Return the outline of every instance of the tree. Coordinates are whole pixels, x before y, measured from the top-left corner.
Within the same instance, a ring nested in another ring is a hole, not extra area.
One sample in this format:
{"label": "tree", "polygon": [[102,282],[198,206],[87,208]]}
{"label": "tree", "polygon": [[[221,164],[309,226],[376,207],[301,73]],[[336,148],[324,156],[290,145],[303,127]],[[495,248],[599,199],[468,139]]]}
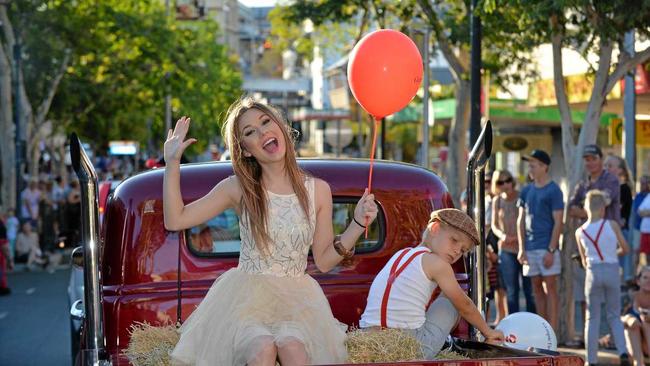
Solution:
{"label": "tree", "polygon": [[[43,126],[57,88],[70,61],[70,51],[51,38],[43,43],[44,49],[54,50],[47,59],[39,58],[38,50],[34,50],[34,57],[28,60],[33,61],[39,75],[36,82],[25,72],[25,68],[15,68],[16,57],[20,57],[27,62],[23,55],[14,55],[17,39],[29,39],[32,29],[39,28],[43,35],[61,27],[67,23],[66,12],[57,12],[57,18],[62,22],[58,23],[46,15],[52,15],[49,11],[49,3],[37,4],[31,1],[17,1],[3,0],[0,4],[0,22],[2,26],[0,37],[0,78],[3,90],[0,95],[0,126],[9,133],[3,134],[0,150],[2,154],[2,186],[0,197],[3,206],[12,205],[16,197],[15,176],[21,173],[16,171],[13,163],[16,157],[14,141],[15,133],[13,122],[13,98],[19,95],[20,103],[21,119],[25,121],[27,150],[32,150],[41,127]],[[22,33],[16,34],[13,25],[16,20]],[[34,15],[33,22],[26,21],[28,14]],[[17,80],[18,90],[14,90],[12,82]],[[32,101],[38,101],[34,110]]]}
{"label": "tree", "polygon": [[[583,174],[582,151],[585,145],[596,143],[599,123],[606,97],[616,86],[617,82],[638,65],[650,59],[650,46],[638,52],[633,57],[623,48],[625,34],[629,31],[635,31],[640,38],[647,39],[650,34],[650,1],[631,2],[623,1],[595,1],[578,0],[569,2],[560,0],[537,2],[510,0],[504,2],[501,7],[493,9],[498,13],[499,9],[508,8],[516,13],[516,18],[504,16],[512,28],[506,32],[532,47],[545,43],[552,44],[554,85],[557,104],[561,115],[562,143],[565,167],[568,179],[568,188],[567,197],[571,197],[575,186]],[[585,117],[576,142],[570,107],[563,74],[563,49],[573,49],[589,61],[587,56],[595,55],[598,63],[592,66],[593,86]],[[562,272],[560,292],[566,295],[561,297],[561,309],[570,309],[561,315],[559,341],[566,340],[573,327],[573,312],[571,270]],[[570,268],[571,262],[570,257],[576,248],[571,229],[567,224],[562,251],[563,255],[562,268]],[[617,61],[613,61],[617,51]]]}
{"label": "tree", "polygon": [[95,12],[97,19],[94,26],[94,47],[85,48],[83,55],[70,68],[52,113],[64,123],[68,130],[77,129],[100,149],[106,148],[109,140],[128,138],[142,143],[152,139],[161,145],[164,135],[164,95],[171,91],[173,112],[176,116],[187,115],[192,117],[194,131],[201,131],[198,142],[188,150],[190,154],[202,151],[210,141],[210,137],[219,135],[219,121],[227,108],[241,93],[241,77],[236,68],[236,60],[228,55],[226,47],[217,43],[218,25],[212,21],[167,21],[161,2],[127,2],[117,0],[105,2]]}
{"label": "tree", "polygon": [[[241,78],[236,68],[236,60],[228,55],[225,47],[217,43],[218,25],[212,21],[183,22],[166,18],[163,3],[157,0],[137,1],[106,0],[102,1],[82,0],[72,2],[60,0],[28,0],[18,1],[0,0],[0,20],[2,27],[0,38],[0,125],[7,131],[13,131],[11,80],[18,80],[21,109],[26,127],[30,174],[37,174],[40,149],[37,145],[47,134],[74,130],[100,150],[106,147],[109,139],[130,139],[144,143],[149,137],[161,142],[163,137],[164,96],[168,90],[172,92],[174,113],[192,115],[195,128],[208,136],[219,135],[218,120],[231,102],[240,95]],[[13,133],[3,135],[0,145],[2,156],[2,204],[15,200]],[[14,64],[13,46],[19,38],[23,47],[22,66],[16,76],[12,71]],[[209,142],[206,137],[190,149],[190,153],[203,148]]]}
{"label": "tree", "polygon": [[[447,186],[457,203],[466,182],[466,154],[468,145],[466,135],[469,124],[470,83],[469,78],[469,1],[431,2],[426,0],[391,2],[386,2],[379,0],[357,0],[335,1],[331,0],[317,2],[297,1],[283,10],[284,19],[295,24],[309,18],[317,25],[344,22],[358,25],[356,41],[366,32],[372,19],[379,28],[390,27],[405,31],[414,26],[419,28],[430,27],[433,32],[433,39],[450,66],[455,84],[456,111],[451,123],[448,139],[450,149],[447,162]],[[505,50],[494,47],[485,47],[486,58],[485,69],[490,71],[499,85],[505,85],[506,81],[520,80],[527,75],[525,52],[518,40],[512,36],[504,37],[504,32],[492,32],[487,30],[503,26],[500,18],[488,12],[483,12],[486,38],[486,44],[495,45],[509,45]],[[512,66],[506,74],[504,65]]]}

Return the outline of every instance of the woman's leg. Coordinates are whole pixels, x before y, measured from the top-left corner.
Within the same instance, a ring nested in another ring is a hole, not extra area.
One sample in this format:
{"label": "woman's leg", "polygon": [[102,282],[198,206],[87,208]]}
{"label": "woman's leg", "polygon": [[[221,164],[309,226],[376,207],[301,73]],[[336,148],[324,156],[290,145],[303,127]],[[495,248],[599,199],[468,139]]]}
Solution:
{"label": "woman's leg", "polygon": [[645,354],[650,354],[650,323],[642,322],[641,321],[642,339],[642,347],[644,351]]}
{"label": "woman's leg", "polygon": [[529,277],[523,276],[522,269],[521,265],[519,265],[519,275],[522,280],[522,285],[523,291],[526,301],[526,312],[537,313],[537,306],[533,294],[531,278]]}
{"label": "woman's leg", "polygon": [[293,338],[290,340],[281,342],[281,345],[277,345],[279,359],[282,366],[301,366],[305,365],[309,363],[308,356],[304,344],[298,340]]}
{"label": "woman's leg", "polygon": [[628,314],[623,316],[621,320],[622,320],[625,328],[625,334],[627,350],[634,360],[634,364],[638,366],[643,365],[644,363],[643,351],[642,347],[641,324],[639,320],[635,317]]}
{"label": "woman's leg", "polygon": [[247,363],[250,366],[275,366],[278,353],[278,350],[274,342],[273,337],[269,336],[260,336],[255,339],[252,343],[254,345],[250,351],[252,353],[251,357]]}
{"label": "woman's leg", "polygon": [[502,250],[499,254],[499,270],[504,281],[507,300],[507,310],[509,314],[511,314],[519,311],[519,279],[521,271],[521,267],[517,261],[516,255]]}
{"label": "woman's leg", "polygon": [[507,294],[506,296],[506,292],[503,288],[499,288],[495,290],[496,315],[495,324],[498,324],[508,313],[506,300]]}

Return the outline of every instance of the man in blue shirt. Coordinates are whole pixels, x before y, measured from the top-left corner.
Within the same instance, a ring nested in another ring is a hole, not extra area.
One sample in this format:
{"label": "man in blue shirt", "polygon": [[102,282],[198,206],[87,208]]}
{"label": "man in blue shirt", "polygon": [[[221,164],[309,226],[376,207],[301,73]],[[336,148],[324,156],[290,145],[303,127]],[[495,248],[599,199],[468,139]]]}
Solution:
{"label": "man in blue shirt", "polygon": [[522,159],[528,162],[529,174],[533,182],[522,189],[518,205],[519,209],[518,224],[519,251],[518,258],[522,264],[523,276],[531,277],[537,312],[549,322],[554,330],[558,331],[558,309],[559,305],[558,288],[558,279],[561,269],[559,249],[559,240],[563,222],[563,210],[564,206],[563,195],[558,185],[550,179],[549,168],[551,161],[550,156],[543,150],[533,150],[530,154]]}

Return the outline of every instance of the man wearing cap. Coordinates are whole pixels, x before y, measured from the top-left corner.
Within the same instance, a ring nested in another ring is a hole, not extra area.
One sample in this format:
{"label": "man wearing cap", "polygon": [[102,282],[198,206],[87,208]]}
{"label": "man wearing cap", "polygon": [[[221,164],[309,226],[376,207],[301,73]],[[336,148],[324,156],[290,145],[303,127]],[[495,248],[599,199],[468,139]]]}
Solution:
{"label": "man wearing cap", "polygon": [[569,202],[569,216],[579,219],[582,224],[587,218],[587,214],[583,207],[584,202],[587,192],[591,190],[600,190],[606,192],[610,201],[606,209],[604,219],[613,220],[622,225],[620,211],[620,183],[618,178],[610,173],[604,168],[602,151],[599,146],[594,144],[585,146],[583,153],[583,158],[585,169],[589,176],[577,185],[573,195]]}
{"label": "man wearing cap", "polygon": [[563,224],[562,219],[564,206],[563,195],[558,185],[549,177],[550,156],[544,150],[534,150],[522,159],[528,162],[530,178],[534,181],[522,189],[518,203],[519,210],[518,221],[519,254],[518,258],[522,265],[523,275],[531,278],[536,305],[537,312],[549,322],[554,329],[558,331],[558,309],[559,305],[558,290],[558,279],[561,269],[559,250],[559,240]]}

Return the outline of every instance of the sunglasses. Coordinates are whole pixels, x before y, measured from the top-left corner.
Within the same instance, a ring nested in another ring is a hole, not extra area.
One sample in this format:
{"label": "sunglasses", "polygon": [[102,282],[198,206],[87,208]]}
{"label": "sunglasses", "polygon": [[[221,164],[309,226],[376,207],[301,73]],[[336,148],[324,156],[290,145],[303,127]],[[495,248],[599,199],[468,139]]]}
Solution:
{"label": "sunglasses", "polygon": [[500,181],[502,180],[499,180],[495,183],[499,186],[501,186],[507,183],[512,183],[513,181],[513,179],[511,178],[507,178],[507,179]]}

